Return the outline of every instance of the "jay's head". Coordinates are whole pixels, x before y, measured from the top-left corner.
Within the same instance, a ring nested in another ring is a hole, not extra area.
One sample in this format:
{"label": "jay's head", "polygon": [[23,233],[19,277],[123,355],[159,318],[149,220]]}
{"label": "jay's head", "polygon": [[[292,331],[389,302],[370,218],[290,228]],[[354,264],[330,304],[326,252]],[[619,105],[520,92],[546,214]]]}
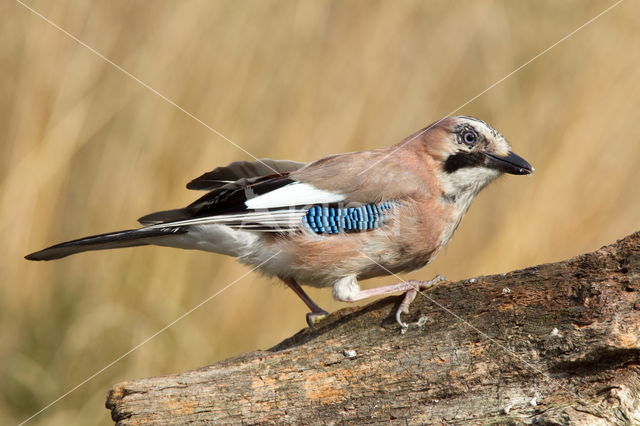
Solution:
{"label": "jay's head", "polygon": [[432,136],[426,135],[427,149],[431,155],[440,165],[440,173],[445,193],[465,192],[470,191],[476,193],[493,180],[504,173],[520,175],[526,175],[532,173],[534,169],[530,164],[521,157],[512,152],[509,143],[500,133],[481,120],[471,117],[455,116],[444,119],[437,123],[428,131]]}

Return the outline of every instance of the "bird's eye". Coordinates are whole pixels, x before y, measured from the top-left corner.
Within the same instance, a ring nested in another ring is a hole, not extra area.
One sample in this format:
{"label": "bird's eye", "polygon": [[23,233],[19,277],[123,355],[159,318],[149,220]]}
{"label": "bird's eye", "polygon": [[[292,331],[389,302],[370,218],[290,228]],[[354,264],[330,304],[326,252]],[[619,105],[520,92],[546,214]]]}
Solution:
{"label": "bird's eye", "polygon": [[462,135],[462,139],[464,143],[470,145],[474,144],[477,140],[477,134],[473,131],[469,130],[465,130]]}

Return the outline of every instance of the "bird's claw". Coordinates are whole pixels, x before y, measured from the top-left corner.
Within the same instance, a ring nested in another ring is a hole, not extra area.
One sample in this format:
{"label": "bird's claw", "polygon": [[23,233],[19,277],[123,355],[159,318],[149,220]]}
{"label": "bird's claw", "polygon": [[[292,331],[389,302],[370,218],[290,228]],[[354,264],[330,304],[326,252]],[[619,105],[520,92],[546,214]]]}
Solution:
{"label": "bird's claw", "polygon": [[401,329],[401,333],[404,334],[408,328],[408,325],[401,320],[401,314],[409,314],[409,308],[411,304],[415,298],[417,294],[417,290],[411,289],[406,292],[403,300],[398,308],[396,312],[396,322],[400,325]]}
{"label": "bird's claw", "polygon": [[415,299],[418,293],[418,290],[427,289],[432,287],[447,280],[443,275],[438,275],[432,279],[428,281],[415,281],[415,288],[411,289],[406,292],[403,300],[397,310],[395,315],[397,323],[401,326],[401,334],[403,334],[407,331],[408,327],[406,323],[402,321],[401,314],[408,314],[410,305]]}
{"label": "bird's claw", "polygon": [[329,315],[329,313],[323,310],[322,311],[314,312],[310,312],[306,314],[306,321],[310,329],[315,329],[315,324],[323,319],[327,316]]}
{"label": "bird's claw", "polygon": [[432,287],[445,281],[447,281],[447,278],[440,274],[428,281],[422,282],[419,286],[420,289],[427,289]]}

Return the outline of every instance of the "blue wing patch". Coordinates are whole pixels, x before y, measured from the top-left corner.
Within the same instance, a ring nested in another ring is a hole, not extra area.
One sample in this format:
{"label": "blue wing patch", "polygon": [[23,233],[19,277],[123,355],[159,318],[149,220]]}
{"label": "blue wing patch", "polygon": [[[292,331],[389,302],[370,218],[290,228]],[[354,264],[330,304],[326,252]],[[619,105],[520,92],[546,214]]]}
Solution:
{"label": "blue wing patch", "polygon": [[355,208],[314,206],[310,208],[302,219],[306,228],[317,234],[332,234],[344,232],[357,232],[371,230],[382,226],[385,218],[385,213],[397,205],[397,202],[391,201],[387,201],[379,204],[369,204]]}

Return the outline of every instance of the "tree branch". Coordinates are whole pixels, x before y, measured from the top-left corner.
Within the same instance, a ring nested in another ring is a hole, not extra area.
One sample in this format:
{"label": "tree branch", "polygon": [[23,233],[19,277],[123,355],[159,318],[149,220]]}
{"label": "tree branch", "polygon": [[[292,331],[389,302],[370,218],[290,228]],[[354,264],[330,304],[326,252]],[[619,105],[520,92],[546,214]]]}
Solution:
{"label": "tree branch", "polygon": [[170,423],[383,423],[468,423],[615,424],[640,423],[640,233],[635,233],[616,243],[566,261],[532,267],[509,273],[443,284],[417,297],[405,319],[411,324],[404,335],[392,316],[402,297],[389,297],[364,307],[339,310],[320,322],[316,330],[305,329],[267,351],[250,352],[200,369],[169,376],[118,383],[110,390],[106,405],[119,425]]}

